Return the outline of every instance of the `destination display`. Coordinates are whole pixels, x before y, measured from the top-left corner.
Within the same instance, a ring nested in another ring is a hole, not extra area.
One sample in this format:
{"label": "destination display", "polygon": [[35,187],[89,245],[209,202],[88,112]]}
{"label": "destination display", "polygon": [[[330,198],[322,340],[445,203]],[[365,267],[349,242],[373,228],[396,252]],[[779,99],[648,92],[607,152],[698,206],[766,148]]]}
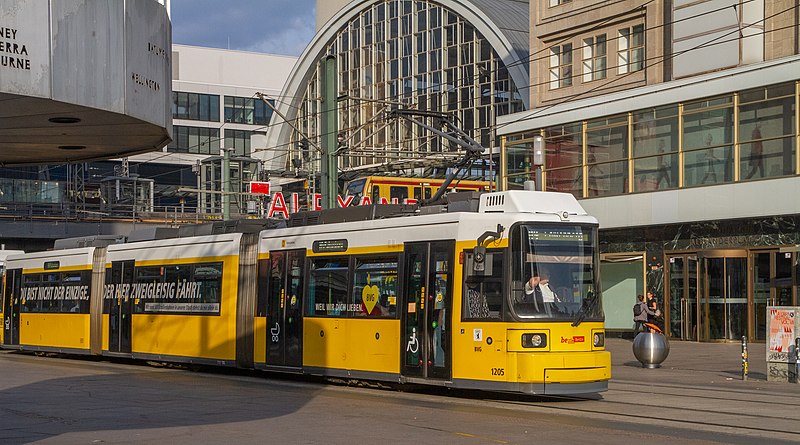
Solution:
{"label": "destination display", "polygon": [[337,239],[335,240],[322,240],[314,241],[312,245],[312,251],[316,253],[329,252],[343,252],[347,251],[348,243],[346,239]]}

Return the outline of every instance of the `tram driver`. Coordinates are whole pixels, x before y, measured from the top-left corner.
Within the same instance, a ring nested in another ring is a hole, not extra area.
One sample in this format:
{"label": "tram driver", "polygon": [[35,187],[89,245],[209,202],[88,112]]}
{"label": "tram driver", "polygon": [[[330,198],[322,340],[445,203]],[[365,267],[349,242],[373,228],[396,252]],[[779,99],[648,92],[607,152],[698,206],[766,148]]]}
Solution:
{"label": "tram driver", "polygon": [[555,290],[550,285],[550,281],[551,273],[547,266],[540,265],[538,268],[538,273],[531,277],[526,283],[524,287],[525,301],[534,301],[537,303],[550,303],[561,302],[561,299]]}

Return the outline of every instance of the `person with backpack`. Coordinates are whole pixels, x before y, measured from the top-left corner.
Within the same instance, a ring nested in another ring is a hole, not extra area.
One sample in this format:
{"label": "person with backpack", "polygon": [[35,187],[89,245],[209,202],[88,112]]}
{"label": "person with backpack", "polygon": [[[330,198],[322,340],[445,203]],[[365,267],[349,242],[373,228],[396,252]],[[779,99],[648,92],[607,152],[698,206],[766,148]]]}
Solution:
{"label": "person with backpack", "polygon": [[644,295],[640,294],[637,297],[637,301],[633,308],[634,315],[633,320],[635,324],[634,329],[634,339],[639,332],[646,332],[647,328],[645,325],[648,321],[648,315],[655,317],[657,313],[649,309],[645,301]]}

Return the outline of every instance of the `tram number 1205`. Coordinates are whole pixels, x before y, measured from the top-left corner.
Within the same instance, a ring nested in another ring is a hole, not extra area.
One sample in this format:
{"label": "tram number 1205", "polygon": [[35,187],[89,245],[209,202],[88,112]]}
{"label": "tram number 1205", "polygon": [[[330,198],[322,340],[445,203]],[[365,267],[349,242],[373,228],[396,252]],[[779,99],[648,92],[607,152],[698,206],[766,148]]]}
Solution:
{"label": "tram number 1205", "polygon": [[504,376],[504,368],[491,368],[491,375],[496,376]]}

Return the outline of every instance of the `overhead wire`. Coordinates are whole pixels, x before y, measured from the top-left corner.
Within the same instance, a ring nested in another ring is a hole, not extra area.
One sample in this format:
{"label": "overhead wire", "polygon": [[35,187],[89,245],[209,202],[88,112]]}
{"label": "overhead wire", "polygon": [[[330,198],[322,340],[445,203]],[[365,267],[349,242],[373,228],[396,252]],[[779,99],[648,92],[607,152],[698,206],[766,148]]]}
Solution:
{"label": "overhead wire", "polygon": [[[480,73],[470,78],[463,78],[459,81],[451,82],[444,84],[431,86],[414,90],[417,94],[421,94],[431,90],[451,89],[456,89],[460,86],[473,85],[475,80],[487,74]],[[654,27],[645,29],[644,32],[668,26],[685,21],[699,18],[725,10],[732,6],[725,6],[684,17],[676,20],[666,21]],[[610,22],[618,18],[615,16],[599,22],[588,29],[582,29],[562,38],[556,45],[573,40],[574,38],[591,33],[594,30],[600,29]],[[510,66],[514,66],[521,63],[528,63],[546,59],[550,56],[538,57],[536,56],[547,51],[555,45],[551,44],[542,48],[527,58],[523,59],[518,59],[509,63],[497,69],[506,69]],[[540,83],[517,86],[517,91],[529,89],[548,82],[542,82]],[[631,12],[645,8],[656,0],[649,0],[631,9]],[[397,93],[399,94],[387,96],[387,100],[402,98],[405,94]],[[582,50],[585,46],[578,46],[573,49],[574,53]],[[337,108],[337,112],[348,108],[347,104]],[[319,112],[309,115],[314,119],[323,113]],[[607,39],[607,42],[622,38],[618,36],[611,39]],[[756,0],[744,0],[742,4],[752,2]],[[347,127],[338,131],[348,131]],[[316,136],[324,137],[328,135],[320,134]],[[607,7],[607,5],[594,7],[596,8]],[[271,148],[267,147],[262,150],[268,150]],[[489,70],[489,72],[494,72],[497,70]],[[579,77],[579,75],[573,75],[573,77]],[[491,125],[489,129],[494,128]]]}
{"label": "overhead wire", "polygon": [[[496,130],[512,124],[535,118],[535,115],[562,104],[566,102],[601,90],[637,72],[637,71],[613,78],[607,82],[597,85],[589,90],[569,96],[557,102],[538,109],[531,115],[501,124],[494,124],[489,127],[490,130]],[[547,51],[551,48],[572,40],[580,36],[590,34],[592,30],[600,29],[614,18],[611,17],[596,24],[588,30],[581,30],[571,34],[558,41],[558,45],[550,45],[542,48],[525,59],[519,59],[506,64],[505,68],[512,67],[522,63],[528,63],[543,60],[550,56],[537,57],[537,55]],[[645,59],[646,67],[664,63],[668,60],[686,53],[703,47],[724,43],[727,41],[713,43],[721,37],[740,32],[740,27],[729,33],[681,52],[675,53],[668,56],[655,57]],[[664,22],[652,28],[645,28],[644,32],[684,21],[698,18],[730,8],[730,5],[668,22]],[[267,96],[276,102],[299,111],[303,107],[294,105],[293,99],[305,99],[306,95],[300,96],[283,94]],[[291,141],[274,146],[254,149],[251,153],[275,151],[290,153],[293,149]],[[167,151],[163,154],[154,158],[143,161],[138,161],[133,165],[138,165],[155,162],[166,157],[183,154],[192,154],[184,152],[179,153]],[[269,124],[257,128],[242,130],[250,132],[265,130],[283,124],[274,118]],[[800,5],[795,5],[756,22],[747,25],[751,26],[796,8]],[[521,86],[517,86],[517,90],[529,89],[550,83],[550,80]],[[747,36],[763,35],[794,26],[788,26],[758,33]],[[465,85],[469,80],[473,81],[487,74],[481,73],[470,79],[461,79],[461,86]],[[437,85],[415,90],[418,94],[434,88],[441,89],[442,85]],[[271,161],[287,155],[279,153],[268,159],[262,159],[263,162]],[[632,9],[632,11],[644,8],[655,0],[648,1]],[[342,105],[336,108],[336,112],[350,108],[350,105]],[[403,96],[401,93],[394,96],[387,96],[389,100]],[[430,136],[421,135],[414,139],[430,139]],[[574,52],[580,51],[585,46],[579,46],[573,49]],[[179,171],[185,167],[176,170],[159,174],[164,175]],[[216,139],[210,139],[209,142],[224,140],[224,136]],[[571,78],[580,77],[584,74],[571,74]],[[317,117],[321,112],[311,113],[310,117]],[[196,127],[200,128],[215,128],[221,131],[222,127]],[[612,66],[605,69],[614,69],[620,66]],[[612,41],[621,37],[616,37],[605,41]],[[456,83],[451,88],[456,88],[460,85]],[[744,4],[755,0],[744,0]],[[323,137],[328,135],[320,134],[316,137]],[[251,98],[258,100],[254,94]],[[196,147],[187,147],[188,150]],[[655,60],[652,64],[648,62]],[[730,40],[740,40],[736,38]]]}

